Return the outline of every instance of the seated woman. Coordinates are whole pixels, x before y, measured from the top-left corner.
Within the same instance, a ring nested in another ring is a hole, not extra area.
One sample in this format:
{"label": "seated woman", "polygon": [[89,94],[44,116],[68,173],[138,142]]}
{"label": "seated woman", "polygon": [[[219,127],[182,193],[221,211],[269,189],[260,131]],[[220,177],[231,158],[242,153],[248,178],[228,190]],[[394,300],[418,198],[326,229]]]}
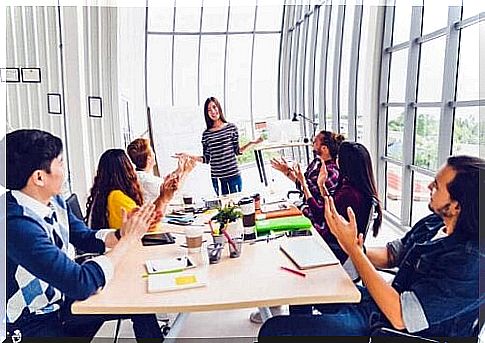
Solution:
{"label": "seated woman", "polygon": [[[122,209],[129,211],[144,204],[143,192],[134,169],[126,153],[121,149],[110,149],[102,154],[99,163],[93,186],[90,192],[87,203],[87,213],[86,217],[93,228],[120,228],[122,221]],[[165,177],[164,181],[160,187],[160,191],[158,197],[152,202],[156,205],[156,210],[163,213],[167,204],[172,199],[174,192],[179,188],[179,174],[171,173]]]}
{"label": "seated woman", "polygon": [[[312,197],[318,204],[323,205],[323,198],[319,190],[317,179],[323,163],[325,165],[328,175],[325,181],[325,185],[332,196],[338,184],[339,175],[339,171],[336,160],[340,145],[345,140],[343,135],[323,130],[316,135],[313,141],[313,150],[314,158],[307,168],[304,174],[305,180]],[[284,158],[279,159],[273,158],[271,162],[272,167],[286,175],[291,181],[295,182],[297,189],[303,190],[302,183],[297,177],[295,169],[290,166]],[[303,214],[311,220],[313,225],[317,228],[322,224],[320,215],[317,220],[314,219],[312,211],[306,205],[301,208]],[[305,196],[306,200],[309,198]]]}
{"label": "seated woman", "polygon": [[[142,188],[143,197],[146,202],[153,202],[159,195],[160,191],[160,187],[163,183],[163,179],[154,175],[153,170],[156,163],[154,153],[150,145],[150,141],[145,138],[137,138],[128,145],[127,150],[128,155],[135,166],[136,173]],[[188,156],[180,157],[178,161],[178,166],[174,173],[179,175],[179,182],[182,183],[190,171],[195,167],[196,161]]]}
{"label": "seated woman", "polygon": [[[350,206],[356,214],[358,227],[358,233],[365,233],[371,208],[376,203],[375,209],[377,213],[377,217],[374,221],[373,228],[373,236],[377,236],[378,231],[382,221],[382,212],[376,186],[370,155],[366,148],[362,144],[354,142],[343,142],[340,146],[337,160],[337,164],[339,168],[339,177],[338,184],[333,195],[334,196],[336,209],[346,217],[347,213],[346,209]],[[301,183],[310,210],[313,218],[317,224],[316,229],[334,252],[337,258],[343,263],[347,260],[347,256],[338,243],[336,239],[330,232],[325,223],[324,212],[324,204],[318,202],[310,191],[308,184],[298,164],[296,168],[296,177]],[[328,194],[325,184],[327,179],[328,174],[324,164],[320,170],[317,182],[321,195],[324,196]]]}

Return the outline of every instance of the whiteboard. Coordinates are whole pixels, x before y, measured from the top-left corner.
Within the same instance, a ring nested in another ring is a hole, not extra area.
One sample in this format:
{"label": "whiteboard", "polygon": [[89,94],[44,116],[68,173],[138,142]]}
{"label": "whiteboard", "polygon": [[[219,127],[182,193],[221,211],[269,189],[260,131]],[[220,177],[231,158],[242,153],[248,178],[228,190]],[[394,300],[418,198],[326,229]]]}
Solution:
{"label": "whiteboard", "polygon": [[[157,158],[158,168],[162,177],[173,171],[177,166],[177,159],[171,157],[176,153],[183,152],[190,154],[202,156],[202,146],[201,142],[202,134],[206,127],[203,111],[203,106],[195,106],[191,107],[151,107],[150,111],[151,115],[154,148]],[[210,195],[214,195],[211,183],[209,165],[198,163],[196,167],[186,180],[182,188],[178,193],[182,194],[189,193],[200,196]]]}

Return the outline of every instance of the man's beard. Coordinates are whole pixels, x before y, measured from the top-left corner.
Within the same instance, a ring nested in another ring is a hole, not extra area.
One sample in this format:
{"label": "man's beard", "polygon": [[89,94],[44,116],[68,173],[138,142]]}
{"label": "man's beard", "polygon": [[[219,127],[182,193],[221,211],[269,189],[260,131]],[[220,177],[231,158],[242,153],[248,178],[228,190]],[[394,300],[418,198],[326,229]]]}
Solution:
{"label": "man's beard", "polygon": [[451,204],[452,203],[447,203],[443,206],[439,208],[435,209],[431,206],[431,203],[429,203],[428,206],[429,209],[441,218],[443,218],[442,219],[453,216],[449,213],[449,211]]}

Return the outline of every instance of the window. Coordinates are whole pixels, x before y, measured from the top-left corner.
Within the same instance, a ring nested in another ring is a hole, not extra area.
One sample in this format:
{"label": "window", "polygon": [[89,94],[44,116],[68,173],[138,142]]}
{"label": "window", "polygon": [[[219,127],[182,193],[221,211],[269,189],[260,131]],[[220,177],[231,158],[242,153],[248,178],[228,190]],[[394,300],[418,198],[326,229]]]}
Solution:
{"label": "window", "polygon": [[[381,168],[385,168],[386,173],[380,174],[378,185],[385,184],[386,210],[404,225],[411,225],[428,213],[429,192],[427,186],[435,172],[450,154],[479,155],[479,109],[484,100],[479,94],[479,27],[484,24],[479,21],[477,7],[465,0],[464,7],[456,6],[448,7],[446,3],[424,0],[424,7],[413,1],[414,7],[403,5],[395,7],[393,23],[391,11],[386,11],[383,51],[386,63],[382,64],[382,77],[389,75],[388,79],[380,79],[387,87],[387,94],[381,93],[380,103],[384,104],[382,114],[386,116],[386,123],[380,123],[380,132],[387,132],[387,145],[379,150]],[[466,22],[462,21],[462,9],[464,18],[469,18]]]}

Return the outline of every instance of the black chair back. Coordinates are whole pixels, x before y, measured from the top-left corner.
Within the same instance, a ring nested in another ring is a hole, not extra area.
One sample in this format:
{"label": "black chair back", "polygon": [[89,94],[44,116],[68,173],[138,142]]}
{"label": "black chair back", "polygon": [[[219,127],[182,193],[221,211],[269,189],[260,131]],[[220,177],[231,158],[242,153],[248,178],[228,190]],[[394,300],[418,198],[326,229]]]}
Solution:
{"label": "black chair back", "polygon": [[84,217],[79,202],[77,195],[74,193],[70,195],[66,200],[67,205],[69,206],[73,214],[79,219],[83,221],[84,221]]}

